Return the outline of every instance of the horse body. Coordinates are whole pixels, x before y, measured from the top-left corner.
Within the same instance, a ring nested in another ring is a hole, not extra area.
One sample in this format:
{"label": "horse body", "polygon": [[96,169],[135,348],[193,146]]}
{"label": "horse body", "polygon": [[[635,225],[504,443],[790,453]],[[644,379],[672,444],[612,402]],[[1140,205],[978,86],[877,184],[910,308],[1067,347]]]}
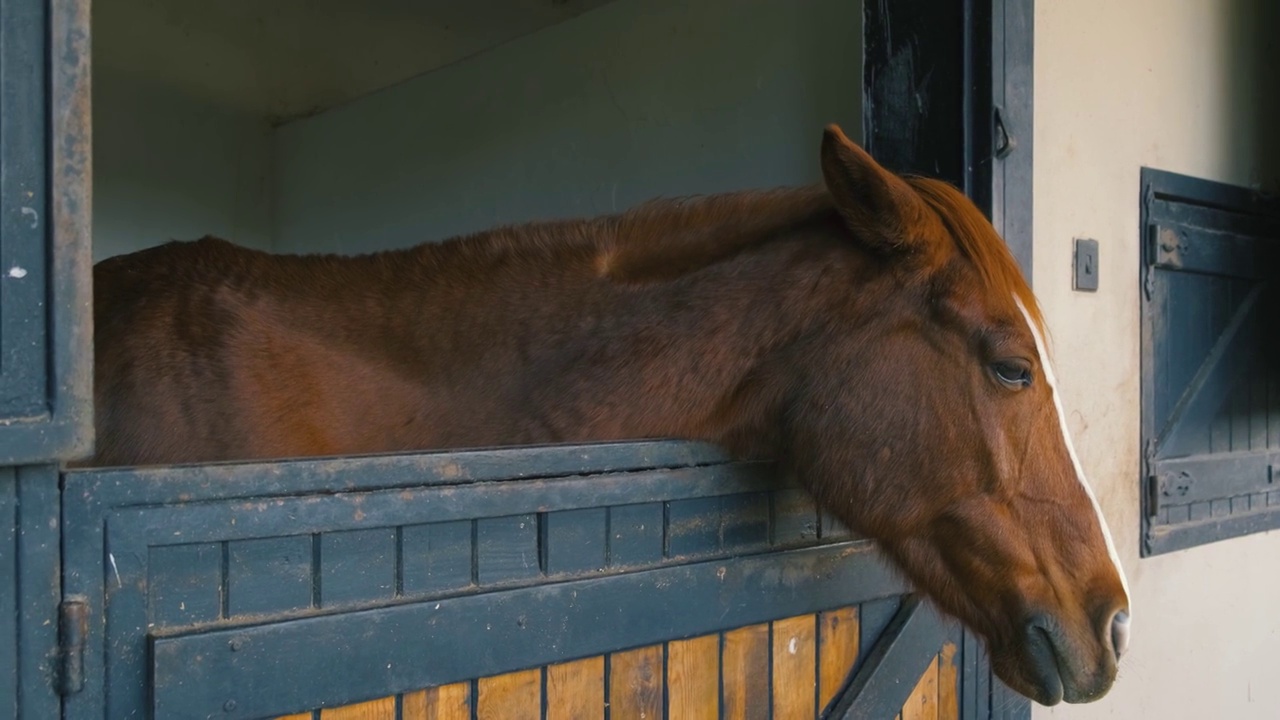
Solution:
{"label": "horse body", "polygon": [[[649,233],[698,234],[728,211],[757,201],[753,194],[695,201],[670,214],[662,205],[603,220],[496,231],[454,242],[355,258],[275,256],[211,238],[167,245],[104,261],[96,268],[100,432],[96,464],[180,463],[537,443],[663,437],[701,438],[756,458],[776,453],[776,428],[786,389],[782,368],[795,340],[824,315],[822,305],[833,299],[821,276],[868,261],[864,253],[837,240],[836,211],[811,189],[760,196],[779,204],[792,224],[741,229],[753,246],[726,260],[676,275],[651,274],[628,256],[627,246],[650,243]],[[579,234],[589,242],[558,245],[538,240]],[[821,247],[803,234],[817,231],[833,239]]]}
{"label": "horse body", "polygon": [[95,269],[97,464],[175,463],[674,436],[716,442],[740,458],[775,458],[851,529],[877,540],[893,563],[940,606],[986,638],[997,674],[1015,689],[1045,704],[1094,700],[1109,689],[1128,639],[1129,592],[1106,527],[1071,448],[1034,298],[1006,247],[971,201],[944,183],[889,174],[832,126],[822,144],[823,187],[723,195],[681,202],[657,202],[614,216],[502,228],[445,243],[359,257],[267,255],[213,239],[164,246],[101,262]]}

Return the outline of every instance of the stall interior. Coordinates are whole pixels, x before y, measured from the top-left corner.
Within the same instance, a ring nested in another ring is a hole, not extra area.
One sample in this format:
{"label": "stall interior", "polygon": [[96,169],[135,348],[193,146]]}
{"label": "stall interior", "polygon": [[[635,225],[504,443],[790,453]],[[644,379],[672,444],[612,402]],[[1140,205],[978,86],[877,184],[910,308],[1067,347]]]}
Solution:
{"label": "stall interior", "polygon": [[856,140],[860,126],[861,6],[847,0],[539,0],[421,1],[251,0],[118,0],[94,4],[94,260],[208,233],[247,246],[287,253],[361,253],[434,241],[504,223],[608,213],[653,197],[818,182],[818,150],[823,124],[838,121]]}

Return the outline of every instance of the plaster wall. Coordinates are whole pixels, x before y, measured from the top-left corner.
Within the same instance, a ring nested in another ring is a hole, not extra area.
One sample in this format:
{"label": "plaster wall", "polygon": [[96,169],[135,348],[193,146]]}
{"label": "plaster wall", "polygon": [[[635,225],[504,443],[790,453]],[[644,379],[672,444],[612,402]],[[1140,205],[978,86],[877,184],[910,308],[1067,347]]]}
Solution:
{"label": "plaster wall", "polygon": [[[1272,0],[1057,0],[1036,2],[1034,228],[1034,281],[1051,329],[1064,403],[1077,449],[1109,521],[1134,594],[1132,643],[1113,691],[1095,704],[1034,709],[1034,718],[1280,718],[1280,531],[1251,536],[1139,560],[1140,379],[1139,372],[1139,173],[1142,165],[1240,185],[1280,190],[1279,111],[1276,74],[1280,61],[1273,33],[1280,25],[1280,7]],[[1091,237],[1100,241],[1100,289],[1094,294],[1071,290],[1072,238]]]}

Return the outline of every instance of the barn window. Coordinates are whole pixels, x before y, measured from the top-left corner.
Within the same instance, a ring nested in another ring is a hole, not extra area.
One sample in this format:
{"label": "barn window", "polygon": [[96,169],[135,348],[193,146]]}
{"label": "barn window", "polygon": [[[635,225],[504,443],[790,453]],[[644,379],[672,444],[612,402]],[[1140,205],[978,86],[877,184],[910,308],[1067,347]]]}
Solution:
{"label": "barn window", "polygon": [[1143,556],[1154,555],[1280,527],[1280,336],[1276,322],[1280,268],[1280,201],[1247,189],[1146,168],[1142,172],[1141,362],[1143,465]]}

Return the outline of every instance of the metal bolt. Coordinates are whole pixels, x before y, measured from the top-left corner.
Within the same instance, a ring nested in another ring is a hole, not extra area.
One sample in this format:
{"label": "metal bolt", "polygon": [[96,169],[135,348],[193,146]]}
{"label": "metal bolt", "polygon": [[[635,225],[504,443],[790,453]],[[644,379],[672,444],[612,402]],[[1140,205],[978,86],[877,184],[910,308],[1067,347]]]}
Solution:
{"label": "metal bolt", "polygon": [[229,643],[229,649],[233,652],[239,651],[243,645],[242,640],[238,639],[232,639]]}
{"label": "metal bolt", "polygon": [[224,711],[229,713],[234,711],[238,705],[234,699],[229,699],[224,703],[223,707]]}

